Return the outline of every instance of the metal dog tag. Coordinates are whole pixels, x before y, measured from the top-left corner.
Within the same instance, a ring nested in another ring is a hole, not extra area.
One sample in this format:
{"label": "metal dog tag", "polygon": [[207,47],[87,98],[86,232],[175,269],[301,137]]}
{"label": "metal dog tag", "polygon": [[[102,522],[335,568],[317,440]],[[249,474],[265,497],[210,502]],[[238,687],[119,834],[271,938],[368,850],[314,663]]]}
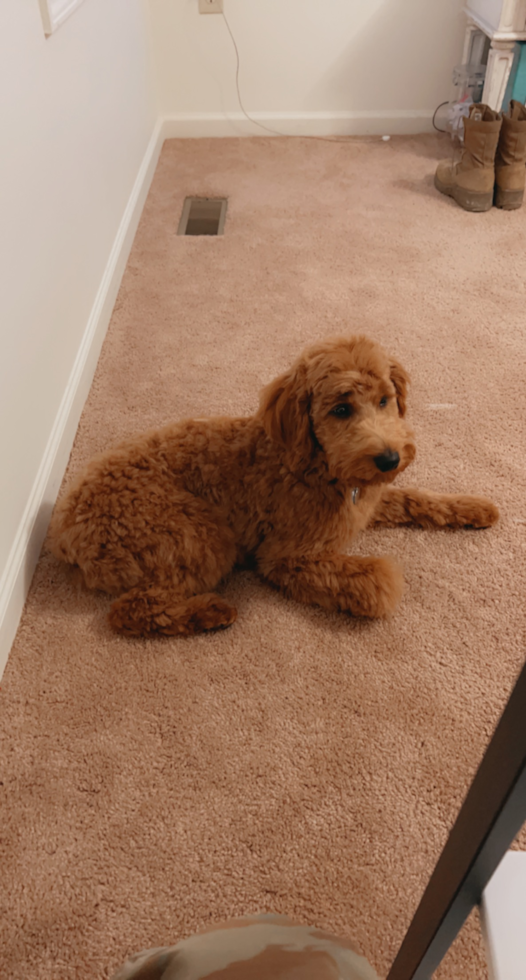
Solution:
{"label": "metal dog tag", "polygon": [[353,503],[355,506],[358,502],[360,495],[360,489],[357,487],[352,490],[351,498]]}

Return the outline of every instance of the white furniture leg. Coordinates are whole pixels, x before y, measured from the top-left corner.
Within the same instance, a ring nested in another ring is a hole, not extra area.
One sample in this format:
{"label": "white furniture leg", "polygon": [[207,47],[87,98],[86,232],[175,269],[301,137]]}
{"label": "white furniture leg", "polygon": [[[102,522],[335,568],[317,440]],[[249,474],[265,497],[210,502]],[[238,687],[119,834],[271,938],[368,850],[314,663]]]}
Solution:
{"label": "white furniture leg", "polygon": [[515,41],[494,41],[491,44],[488,59],[482,101],[497,112],[502,108],[507,109],[507,107],[501,107],[512,67],[514,55]]}

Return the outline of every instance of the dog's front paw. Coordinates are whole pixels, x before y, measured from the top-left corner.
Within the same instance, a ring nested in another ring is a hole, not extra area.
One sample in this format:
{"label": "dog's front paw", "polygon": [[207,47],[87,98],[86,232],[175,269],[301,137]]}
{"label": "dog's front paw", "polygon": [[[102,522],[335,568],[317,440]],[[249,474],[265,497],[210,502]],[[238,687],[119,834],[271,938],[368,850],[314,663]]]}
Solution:
{"label": "dog's front paw", "polygon": [[399,565],[388,557],[363,559],[363,568],[360,573],[354,577],[352,591],[349,604],[353,615],[371,618],[384,617],[394,610],[402,596],[404,585],[403,573]]}
{"label": "dog's front paw", "polygon": [[497,507],[489,500],[483,497],[467,495],[460,495],[455,498],[453,507],[454,517],[454,521],[457,526],[469,528],[486,528],[495,524],[499,518],[499,512]]}

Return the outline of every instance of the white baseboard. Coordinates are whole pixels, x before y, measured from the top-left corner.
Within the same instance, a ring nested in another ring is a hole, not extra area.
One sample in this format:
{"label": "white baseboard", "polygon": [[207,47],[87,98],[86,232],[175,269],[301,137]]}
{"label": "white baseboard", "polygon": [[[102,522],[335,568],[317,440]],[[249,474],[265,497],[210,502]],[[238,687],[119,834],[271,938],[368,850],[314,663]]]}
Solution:
{"label": "white baseboard", "polygon": [[121,221],[105,270],[45,452],[0,583],[0,679],[4,671],[48,526],[50,517],[67,464],[84,404],[88,394],[128,257],[164,139],[162,120],[158,120],[154,129]]}
{"label": "white baseboard", "polygon": [[256,123],[260,123],[274,131],[276,135],[290,136],[316,136],[411,135],[433,131],[432,120],[433,110],[384,110],[378,111],[314,112],[306,113],[272,113],[254,112],[250,114],[256,122],[251,122],[240,112],[226,114],[220,113],[178,113],[165,118],[163,129],[164,138],[191,138],[272,135]]}

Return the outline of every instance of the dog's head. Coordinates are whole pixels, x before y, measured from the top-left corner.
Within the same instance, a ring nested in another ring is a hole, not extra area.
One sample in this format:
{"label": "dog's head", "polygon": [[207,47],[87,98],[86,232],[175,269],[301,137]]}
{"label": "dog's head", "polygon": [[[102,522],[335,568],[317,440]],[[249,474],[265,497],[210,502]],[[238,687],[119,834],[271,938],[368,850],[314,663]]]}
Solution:
{"label": "dog's head", "polygon": [[290,370],[269,384],[261,394],[260,415],[267,435],[286,449],[290,467],[295,470],[305,469],[322,453],[331,476],[351,485],[365,485],[391,482],[414,458],[416,451],[412,433],[405,421],[408,375],[400,364],[388,356],[382,348],[364,336],[328,341],[307,349]]}

